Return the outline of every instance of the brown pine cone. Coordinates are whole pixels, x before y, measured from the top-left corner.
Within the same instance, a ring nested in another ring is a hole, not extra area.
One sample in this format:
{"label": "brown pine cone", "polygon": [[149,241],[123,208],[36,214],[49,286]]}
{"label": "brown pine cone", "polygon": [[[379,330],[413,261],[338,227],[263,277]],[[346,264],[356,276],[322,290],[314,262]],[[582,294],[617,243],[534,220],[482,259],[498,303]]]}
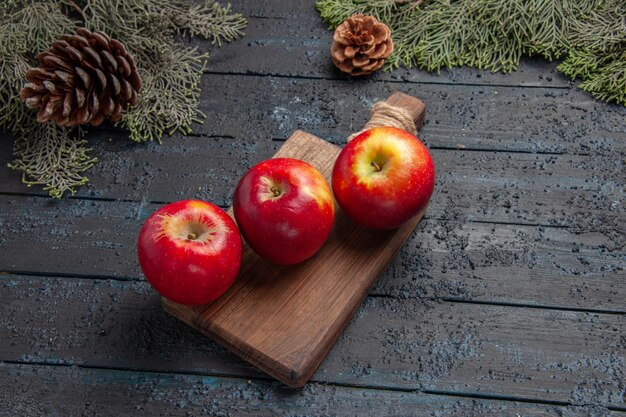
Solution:
{"label": "brown pine cone", "polygon": [[96,127],[106,119],[116,122],[122,118],[122,112],[135,103],[141,86],[141,80],[134,60],[121,42],[111,39],[102,32],[93,32],[80,27],[74,35],[63,35],[60,40],[54,42],[50,49],[36,56],[39,66],[28,71],[26,77],[29,82],[20,90],[20,96],[30,108],[38,110],[36,119],[40,122],[54,121],[59,126],[74,126],[88,123]]}
{"label": "brown pine cone", "polygon": [[381,68],[386,58],[390,56],[394,48],[390,30],[385,24],[378,21],[375,17],[356,14],[350,17],[335,29],[333,40],[333,44],[331,48],[331,54],[335,65],[342,71],[354,76],[365,75]]}

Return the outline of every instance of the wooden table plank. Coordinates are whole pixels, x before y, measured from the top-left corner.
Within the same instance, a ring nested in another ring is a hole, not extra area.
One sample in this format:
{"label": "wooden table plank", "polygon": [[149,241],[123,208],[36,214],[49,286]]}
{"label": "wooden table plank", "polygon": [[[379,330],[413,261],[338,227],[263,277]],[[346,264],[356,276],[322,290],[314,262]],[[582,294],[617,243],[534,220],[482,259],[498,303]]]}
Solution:
{"label": "wooden table plank", "polygon": [[626,312],[626,305],[619,300],[626,300],[626,288],[622,284],[626,260],[623,254],[607,236],[597,232],[577,234],[563,228],[540,228],[514,225],[466,224],[456,222],[428,221],[406,243],[397,257],[372,290],[373,294],[402,298],[421,297],[433,297],[460,300],[543,306],[562,306],[568,308],[595,309],[620,312]]}
{"label": "wooden table plank", "polygon": [[402,85],[351,80],[323,80],[244,75],[208,74],[202,78],[202,90],[208,93],[201,97],[200,109],[209,116],[204,124],[194,127],[194,134],[233,137],[244,142],[251,140],[286,139],[295,129],[302,129],[335,143],[344,143],[347,135],[361,126],[368,118],[369,107],[377,100],[387,97],[393,89],[399,89],[426,102],[429,107],[426,123],[420,135],[434,148],[457,148],[525,152],[538,152],[582,154],[626,154],[624,119],[626,115],[626,107],[598,102],[585,93],[574,89],[560,90],[535,88],[459,85]]}
{"label": "wooden table plank", "polygon": [[[4,387],[0,394],[3,410],[13,415],[80,416],[144,415],[197,416],[203,415],[240,417],[297,415],[302,417],[325,416],[343,417],[369,415],[399,416],[418,415],[455,416],[463,415],[502,416],[521,416],[553,417],[565,415],[575,417],[598,415],[616,417],[622,414],[597,407],[571,407],[432,395],[413,392],[386,391],[310,384],[303,390],[289,389],[275,382],[165,373],[140,372],[64,367],[44,367],[0,363],[0,385]],[[73,394],[61,401],[60,392]]]}
{"label": "wooden table plank", "polygon": [[[434,149],[432,153],[437,169],[436,187],[428,213],[431,218],[462,218],[474,221],[525,224],[538,224],[574,227],[580,230],[592,219],[603,218],[603,229],[614,230],[624,216],[624,187],[620,186],[624,162],[617,156],[551,155]],[[88,173],[91,183],[79,190],[79,196],[123,200],[169,202],[187,198],[200,198],[227,208],[238,180],[251,166],[271,156],[281,143],[267,140],[222,138],[174,137],[161,146],[154,144],[142,146],[123,139],[112,133],[99,132],[92,137],[93,152],[101,161]],[[0,192],[25,193],[36,192],[40,187],[28,188],[20,182],[20,173],[11,171],[3,165],[10,160],[10,143],[3,140],[0,144]]]}
{"label": "wooden table plank", "polygon": [[211,93],[201,96],[201,107],[208,117],[207,123],[194,129],[194,133],[261,140],[272,138],[284,139],[296,129],[302,129],[319,137],[338,143],[344,143],[346,135],[362,126],[368,117],[370,106],[376,101],[384,98],[397,89],[423,100],[428,106],[427,120],[420,134],[431,147],[463,147],[474,149],[511,151],[573,153],[626,153],[624,120],[626,115],[626,107],[598,102],[584,92],[573,90],[555,90],[536,88],[506,88],[483,86],[433,85],[402,85],[358,81],[322,80],[231,75],[208,75],[203,77],[202,90]]}
{"label": "wooden table plank", "polygon": [[[424,220],[377,286],[375,294],[402,297],[433,297],[571,308],[626,311],[625,306],[618,300],[626,298],[626,288],[620,284],[626,262],[616,240],[599,232],[575,234],[567,229],[478,223],[468,224],[454,219],[444,220]],[[0,270],[17,272],[24,271],[41,274],[49,273],[76,276],[106,276],[143,280],[136,257],[136,240],[141,224],[159,205],[153,204],[79,200],[52,201],[45,198],[0,196]]]}
{"label": "wooden table plank", "polygon": [[[469,395],[502,396],[535,401],[556,401],[575,405],[590,404],[626,408],[623,383],[626,372],[625,342],[626,326],[625,315],[592,313],[416,300],[368,298],[314,377],[314,381],[373,387]],[[263,375],[207,339],[171,318],[160,308],[158,297],[146,283],[43,277],[4,276],[1,280],[0,338],[6,342],[0,346],[0,360],[73,365],[258,377]]]}

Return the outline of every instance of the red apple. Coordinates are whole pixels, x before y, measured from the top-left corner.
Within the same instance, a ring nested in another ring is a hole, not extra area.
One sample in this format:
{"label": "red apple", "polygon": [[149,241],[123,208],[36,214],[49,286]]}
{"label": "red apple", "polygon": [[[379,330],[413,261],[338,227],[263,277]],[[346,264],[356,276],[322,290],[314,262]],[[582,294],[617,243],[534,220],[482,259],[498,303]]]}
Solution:
{"label": "red apple", "polygon": [[414,136],[403,130],[391,127],[376,127],[363,132],[346,145],[336,160],[332,175],[332,187],[338,203],[350,217],[363,226],[379,229],[391,229],[399,227],[427,206],[434,188],[435,174],[435,167],[427,148]]}
{"label": "red apple", "polygon": [[233,206],[235,218],[245,239],[251,248],[261,256],[276,263],[286,265],[298,263],[313,256],[321,247],[328,237],[332,228],[334,217],[334,205],[331,190],[324,178],[314,167],[300,160],[288,158],[277,158],[264,161],[250,169],[239,182],[233,198]]}
{"label": "red apple", "polygon": [[151,285],[165,298],[183,304],[204,304],[214,300],[224,293],[232,285],[237,275],[242,261],[242,241],[236,224],[222,209],[210,203],[196,200],[185,200],[169,204],[159,209],[148,218],[141,229],[138,240],[138,251],[139,261],[144,274]]}

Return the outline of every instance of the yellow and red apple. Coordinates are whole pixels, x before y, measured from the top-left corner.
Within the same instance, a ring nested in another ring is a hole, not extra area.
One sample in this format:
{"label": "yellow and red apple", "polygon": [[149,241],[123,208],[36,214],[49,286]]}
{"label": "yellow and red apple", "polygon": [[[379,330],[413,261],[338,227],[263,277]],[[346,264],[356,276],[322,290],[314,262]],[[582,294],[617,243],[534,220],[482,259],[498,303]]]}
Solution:
{"label": "yellow and red apple", "polygon": [[210,203],[196,200],[185,200],[169,204],[159,209],[148,218],[141,229],[138,240],[138,253],[140,265],[147,280],[165,298],[183,304],[204,304],[214,300],[224,293],[233,283],[239,271],[242,259],[242,241],[235,222],[220,208]]}
{"label": "yellow and red apple", "polygon": [[241,179],[236,189],[233,200],[234,215],[243,236],[251,248],[261,256],[275,263],[286,265],[302,262],[315,254],[322,246],[330,234],[334,219],[334,204],[330,187],[318,170],[306,162],[290,158],[276,158],[264,161],[251,168]]}
{"label": "yellow and red apple", "polygon": [[338,203],[345,212],[358,223],[367,227],[379,229],[391,229],[399,227],[413,217],[421,210],[426,207],[433,192],[435,179],[435,167],[427,148],[413,135],[401,129],[390,127],[376,127],[363,132],[346,145],[335,162],[332,177],[332,187]]}

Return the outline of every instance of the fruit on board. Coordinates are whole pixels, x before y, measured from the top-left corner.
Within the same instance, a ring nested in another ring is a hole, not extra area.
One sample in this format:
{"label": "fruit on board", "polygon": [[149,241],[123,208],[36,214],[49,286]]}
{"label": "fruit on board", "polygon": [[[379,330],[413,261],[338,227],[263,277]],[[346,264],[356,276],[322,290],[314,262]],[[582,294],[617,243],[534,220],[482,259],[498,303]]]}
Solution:
{"label": "fruit on board", "polygon": [[414,216],[427,205],[434,189],[435,167],[427,148],[413,135],[401,129],[390,127],[375,127],[360,134],[347,144],[338,157],[333,168],[332,181],[333,192],[338,203],[352,219],[364,226],[377,229],[390,229],[397,228]]}
{"label": "fruit on board", "polygon": [[138,257],[143,272],[150,284],[163,296],[172,301],[183,304],[204,304],[215,300],[229,288],[237,276],[242,260],[242,241],[235,222],[220,208],[210,203],[197,200],[184,200],[169,204],[159,209],[148,218],[141,229],[138,240]]}
{"label": "fruit on board", "polygon": [[322,246],[330,234],[334,219],[334,204],[330,187],[321,174],[311,165],[301,160],[290,158],[277,158],[264,161],[251,168],[241,179],[236,189],[233,200],[234,215],[243,236],[251,248],[261,256],[277,264],[288,265],[301,262],[313,256]]}

